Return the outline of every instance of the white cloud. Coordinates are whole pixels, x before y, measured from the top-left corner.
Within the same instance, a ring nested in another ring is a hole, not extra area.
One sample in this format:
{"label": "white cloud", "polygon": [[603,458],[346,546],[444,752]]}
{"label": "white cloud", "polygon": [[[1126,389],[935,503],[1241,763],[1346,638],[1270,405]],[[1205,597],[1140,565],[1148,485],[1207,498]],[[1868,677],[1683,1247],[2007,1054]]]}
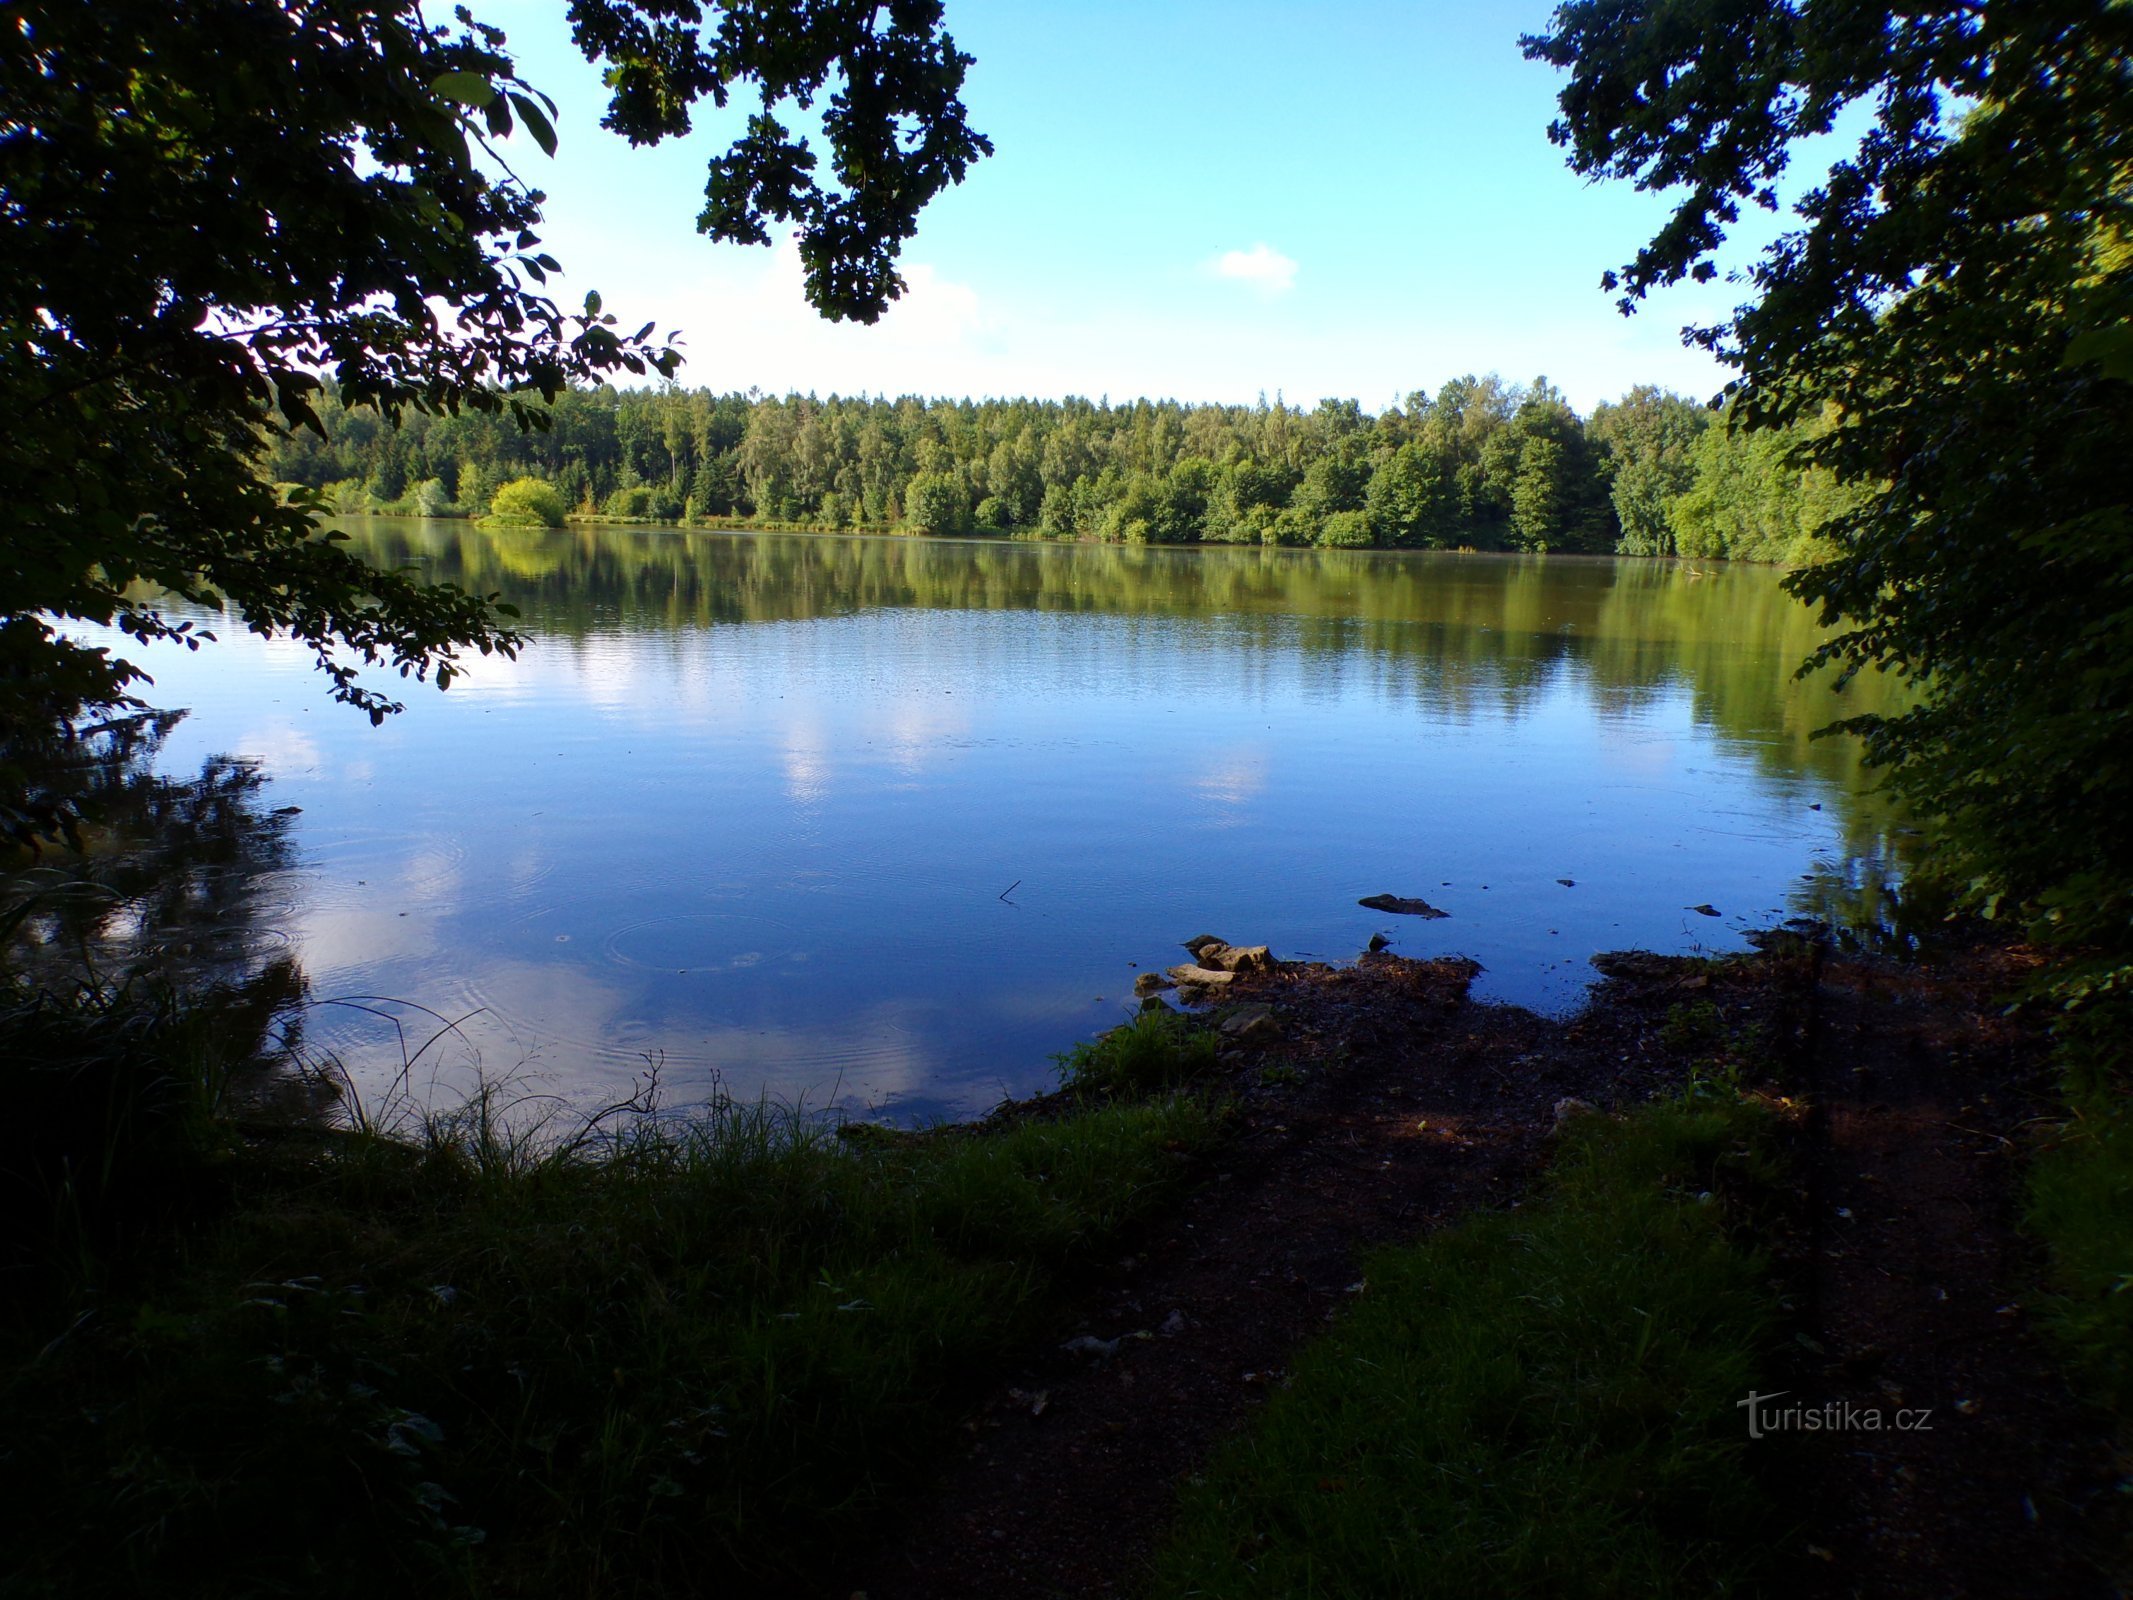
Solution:
{"label": "white cloud", "polygon": [[[802,266],[795,240],[787,238],[767,252],[719,251],[673,278],[687,289],[616,295],[633,313],[682,330],[687,361],[679,381],[721,389],[759,386],[767,392],[964,394],[999,353],[999,322],[972,286],[952,280],[924,262],[905,262],[906,290],[876,325],[828,323],[805,301]],[[692,255],[704,252],[702,241],[690,240]]]}
{"label": "white cloud", "polygon": [[1265,296],[1281,294],[1293,288],[1298,270],[1298,263],[1262,241],[1254,244],[1249,250],[1229,250],[1214,258],[1209,266],[1216,276],[1248,284]]}

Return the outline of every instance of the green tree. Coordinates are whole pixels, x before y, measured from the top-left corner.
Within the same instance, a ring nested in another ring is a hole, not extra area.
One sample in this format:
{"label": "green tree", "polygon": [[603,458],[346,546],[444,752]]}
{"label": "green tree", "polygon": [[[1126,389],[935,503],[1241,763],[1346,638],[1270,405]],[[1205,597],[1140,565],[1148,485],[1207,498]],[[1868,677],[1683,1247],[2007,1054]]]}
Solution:
{"label": "green tree", "polygon": [[442,515],[451,508],[451,499],[441,479],[432,477],[422,480],[409,491],[410,507],[416,516],[435,517]]}
{"label": "green tree", "polygon": [[1620,529],[1618,550],[1631,555],[1669,555],[1675,552],[1668,508],[1696,482],[1694,453],[1713,416],[1709,410],[1684,397],[1647,385],[1638,385],[1618,403],[1598,407],[1590,420],[1589,432],[1601,450],[1611,501]]}
{"label": "green tree", "polygon": [[1509,427],[1500,433],[1501,449],[1509,453],[1508,480],[1509,522],[1513,543],[1519,549],[1594,552],[1612,547],[1614,532],[1595,453],[1581,421],[1556,389],[1541,377],[1526,391]]}
{"label": "green tree", "polygon": [[1511,490],[1510,528],[1517,547],[1530,551],[1543,551],[1565,544],[1565,529],[1572,503],[1566,454],[1559,440],[1538,435],[1523,442]]}
{"label": "green tree", "polygon": [[474,461],[464,461],[460,468],[458,480],[458,500],[464,511],[473,516],[487,515],[496,482],[495,474],[484,464]]}
{"label": "green tree", "polygon": [[[139,640],[200,638],[155,597],[226,603],[245,626],[305,641],[341,698],[382,719],[397,703],[357,679],[367,663],[447,684],[463,649],[513,651],[521,640],[489,600],[365,565],[317,527],[313,505],[287,503],[257,471],[263,438],[314,421],[321,387],[384,414],[502,412],[537,427],[547,413],[525,402],[612,371],[672,373],[679,356],[647,327],[625,335],[594,295],[568,314],[539,290],[556,263],[540,251],[538,198],[502,165],[497,142],[519,134],[552,148],[551,106],[517,78],[501,32],[470,20],[433,28],[412,0],[204,0],[178,7],[139,0],[25,0],[6,9],[0,55],[0,325],[0,497],[12,519],[0,569],[0,731],[12,745],[54,736],[68,718],[125,701],[138,668],[60,636],[67,620],[114,624]],[[754,85],[765,103],[737,144],[713,162],[701,227],[716,238],[763,240],[765,218],[799,222],[810,297],[826,314],[873,319],[900,288],[894,257],[921,206],[989,147],[966,127],[957,94],[966,64],[926,0],[881,9],[814,0],[714,12],[630,0],[575,0],[574,37],[609,69],[609,125],[641,144],[686,132],[693,103]],[[771,113],[828,92],[827,169]],[[22,768],[0,756],[0,826],[25,834]],[[404,484],[404,461],[380,465]]]}
{"label": "green tree", "polygon": [[1368,513],[1360,510],[1344,510],[1330,513],[1319,523],[1314,543],[1331,548],[1353,548],[1366,547],[1372,543],[1372,531]]}
{"label": "green tree", "polygon": [[1663,508],[1671,544],[1684,557],[1799,563],[1815,559],[1822,549],[1816,537],[1832,517],[1858,498],[1840,487],[1826,469],[1802,465],[1800,457],[1819,421],[1781,429],[1744,430],[1722,425],[1709,427],[1696,442],[1690,457],[1691,483]]}
{"label": "green tree", "polygon": [[904,521],[911,531],[923,534],[959,534],[971,531],[972,511],[968,491],[960,479],[949,472],[922,472],[913,477],[904,492]]}
{"label": "green tree", "polygon": [[[1360,511],[1364,508],[1369,473],[1367,465],[1345,453],[1321,455],[1306,468],[1301,482],[1291,496],[1290,504],[1306,514],[1315,523],[1335,513]],[[1334,403],[1329,401],[1321,404],[1321,414],[1345,422],[1348,412],[1334,409]]]}
{"label": "green tree", "polygon": [[1371,525],[1378,540],[1389,545],[1441,549],[1456,538],[1458,501],[1442,446],[1431,439],[1406,442],[1372,476],[1366,498]]}
{"label": "green tree", "polygon": [[526,477],[510,481],[493,492],[487,524],[497,526],[524,527],[563,527],[566,515],[566,503],[555,486],[537,478]]}
{"label": "green tree", "polygon": [[651,486],[639,483],[616,489],[602,501],[601,511],[604,516],[622,520],[644,519],[654,515],[656,490]]}
{"label": "green tree", "polygon": [[1575,0],[1526,51],[1570,70],[1553,133],[1579,171],[1679,195],[1671,218],[1625,267],[1603,280],[1632,306],[1660,285],[1717,274],[1716,253],[1743,205],[1778,206],[1777,184],[1797,141],[1829,131],[1847,105],[1868,106],[1873,127],[1796,205],[1797,225],[1748,269],[1755,298],[1727,322],[1693,335],[1737,367],[1734,404],[1749,427],[1776,428],[1829,416],[1799,440],[1798,461],[1828,470],[1851,497],[1821,529],[1832,553],[1786,579],[1841,630],[1816,659],[1899,673],[1921,689],[1915,710],[1850,722],[1916,805],[1942,823],[1940,868],[1989,905],[1998,896],[2032,908],[2044,930],[2109,951],[2098,984],[2133,989],[2133,577],[2133,195],[2133,8],[2103,0],[1916,6],[1765,3],[1737,8],[1721,28],[1692,0]]}

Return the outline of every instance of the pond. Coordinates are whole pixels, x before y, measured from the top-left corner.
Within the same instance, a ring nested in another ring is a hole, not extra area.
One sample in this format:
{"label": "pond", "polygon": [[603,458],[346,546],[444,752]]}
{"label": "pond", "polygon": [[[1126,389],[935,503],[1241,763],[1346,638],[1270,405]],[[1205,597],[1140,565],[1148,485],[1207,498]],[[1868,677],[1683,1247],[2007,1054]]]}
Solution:
{"label": "pond", "polygon": [[[258,760],[272,778],[267,804],[302,808],[266,920],[299,956],[319,1001],[306,1020],[310,1047],[337,1055],[366,1095],[383,1098],[409,1052],[453,1020],[401,1090],[453,1097],[476,1075],[587,1104],[619,1098],[652,1065],[671,1104],[724,1087],[909,1120],[968,1114],[1052,1083],[1050,1056],[1128,1014],[1135,974],[1185,959],[1178,942],[1203,931],[1291,956],[1348,959],[1381,931],[1402,955],[1468,954],[1483,963],[1479,994],[1558,1012],[1578,1003],[1599,949],[1735,950],[1744,930],[1833,905],[1886,854],[1889,829],[1849,739],[1811,740],[1814,728],[1872,703],[1791,675],[1818,635],[1771,571],[1580,558],[1123,547],[608,528],[492,533],[459,522],[350,522],[366,555],[512,600],[538,641],[515,663],[484,661],[445,695],[411,685],[408,711],[380,728],[329,702],[303,651],[225,626],[211,649],[148,652],[156,703],[192,708],[165,753],[173,767],[224,751]],[[1438,921],[1367,910],[1359,897],[1420,896],[1449,914]]]}

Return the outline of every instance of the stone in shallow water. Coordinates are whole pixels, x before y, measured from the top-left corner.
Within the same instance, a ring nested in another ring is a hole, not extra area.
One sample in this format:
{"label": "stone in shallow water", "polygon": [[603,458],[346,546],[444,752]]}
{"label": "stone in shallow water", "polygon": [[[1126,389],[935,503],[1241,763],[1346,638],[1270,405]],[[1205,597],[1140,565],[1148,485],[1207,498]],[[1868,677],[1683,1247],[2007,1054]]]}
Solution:
{"label": "stone in shallow water", "polygon": [[1197,955],[1202,966],[1240,974],[1271,971],[1275,963],[1267,945],[1245,947],[1218,945],[1204,948]]}
{"label": "stone in shallow water", "polygon": [[1418,898],[1397,896],[1390,894],[1379,894],[1361,899],[1358,904],[1366,908],[1396,914],[1413,915],[1431,919],[1445,918],[1450,914]]}
{"label": "stone in shallow water", "polygon": [[1180,985],[1216,986],[1231,984],[1236,974],[1226,971],[1211,969],[1189,964],[1181,964],[1168,969],[1167,975]]}

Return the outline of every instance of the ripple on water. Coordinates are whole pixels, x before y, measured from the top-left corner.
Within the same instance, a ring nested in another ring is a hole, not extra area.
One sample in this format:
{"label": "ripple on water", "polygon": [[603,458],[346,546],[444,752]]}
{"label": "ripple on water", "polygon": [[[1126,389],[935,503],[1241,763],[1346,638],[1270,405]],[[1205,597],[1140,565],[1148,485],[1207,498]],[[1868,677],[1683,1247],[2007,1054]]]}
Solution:
{"label": "ripple on water", "polygon": [[661,915],[628,924],[608,934],[601,952],[613,964],[654,972],[677,973],[751,969],[782,961],[806,960],[810,953],[799,930],[784,921],[744,911],[710,910]]}
{"label": "ripple on water", "polygon": [[458,902],[463,893],[468,849],[463,837],[455,832],[430,832],[412,840],[404,833],[381,832],[304,838],[304,865],[317,886],[311,903],[322,906],[392,901],[395,908]]}

